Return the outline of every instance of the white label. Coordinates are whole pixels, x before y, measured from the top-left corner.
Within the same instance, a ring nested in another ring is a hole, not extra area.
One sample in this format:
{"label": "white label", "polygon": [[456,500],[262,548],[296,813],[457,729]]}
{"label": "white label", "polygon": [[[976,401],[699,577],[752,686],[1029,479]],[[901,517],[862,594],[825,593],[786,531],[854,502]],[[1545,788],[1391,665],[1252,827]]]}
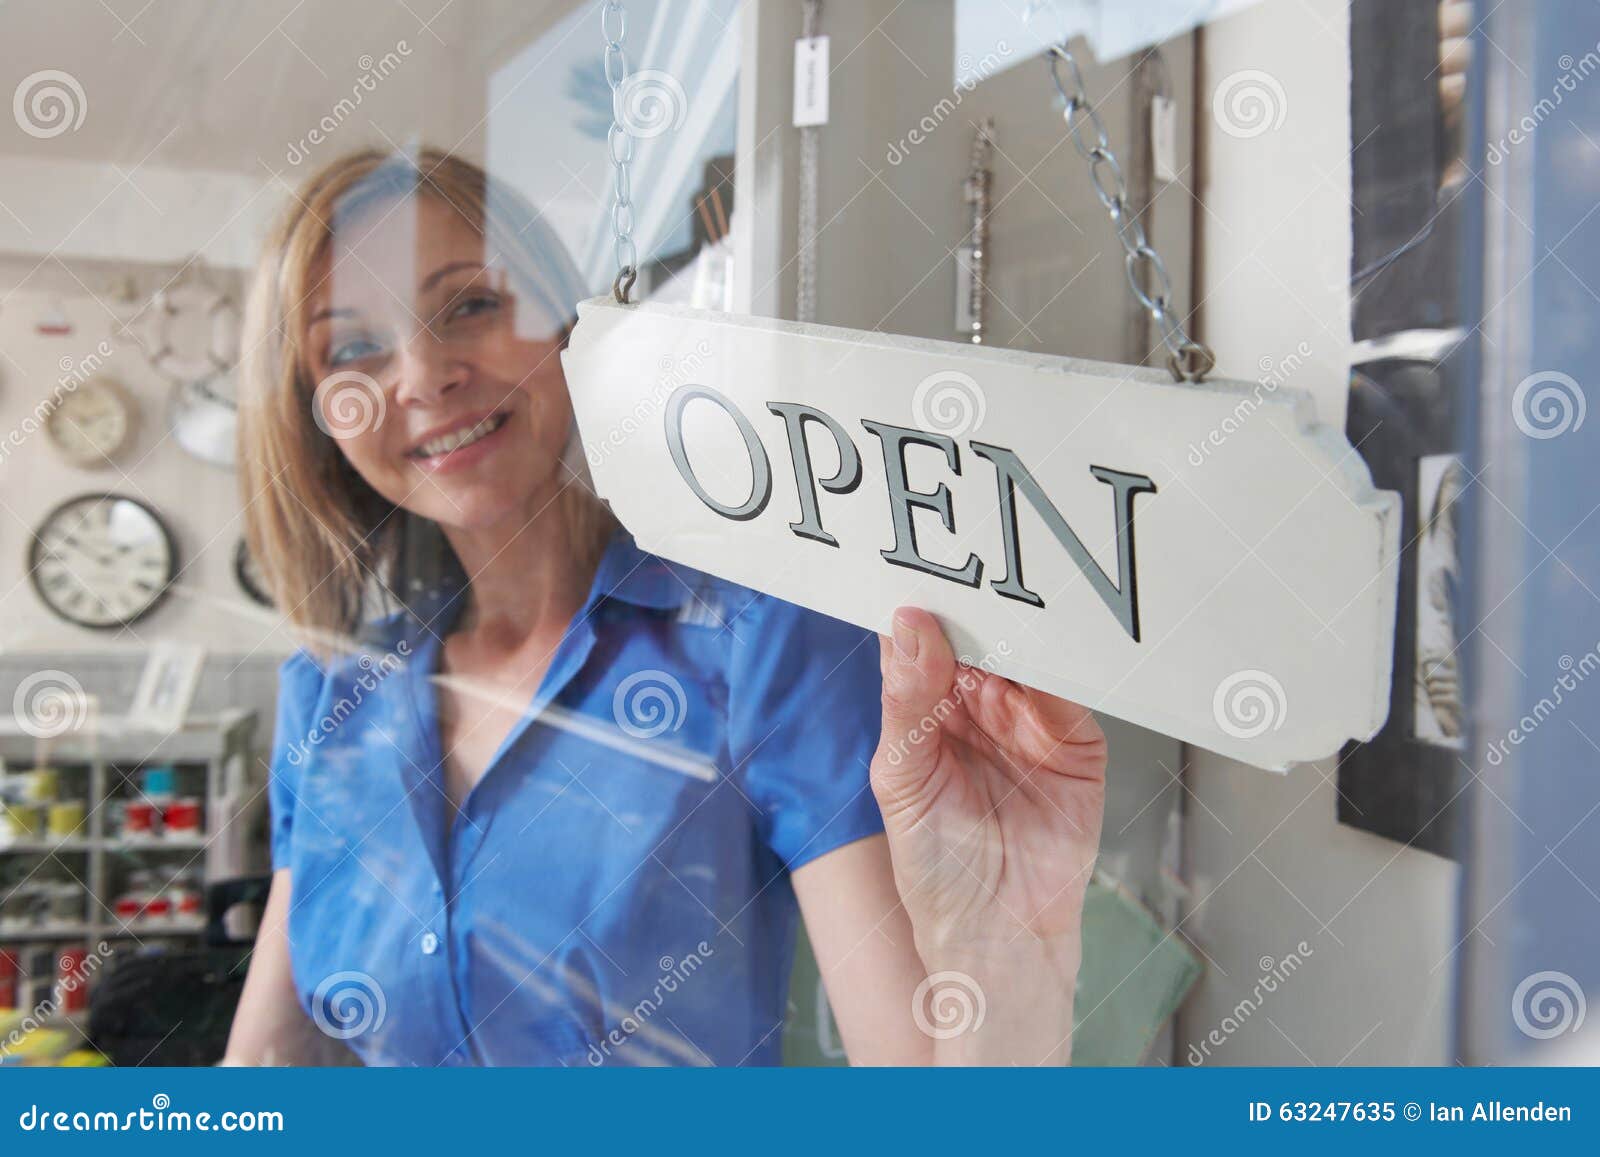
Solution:
{"label": "white label", "polygon": [[1400,528],[1399,496],[1373,488],[1369,471],[1338,429],[1317,424],[1311,397],[1290,388],[1221,381],[1176,385],[1165,372],[938,341],[645,304],[621,306],[608,297],[584,302],[562,362],[596,489],[645,551],[881,632],[899,605],[920,605],[939,617],[958,654],[1006,676],[1157,731],[1268,769],[1333,755],[1347,739],[1371,738],[1389,709]]}
{"label": "white label", "polygon": [[1154,96],[1151,106],[1151,134],[1153,161],[1153,174],[1156,180],[1166,183],[1176,180],[1178,175],[1177,167],[1176,116],[1174,101],[1168,97]]}
{"label": "white label", "polygon": [[794,103],[793,124],[799,128],[827,124],[829,114],[828,88],[829,72],[829,40],[827,36],[797,39],[795,47]]}
{"label": "white label", "polygon": [[974,319],[972,306],[974,274],[973,265],[973,246],[967,245],[958,248],[955,254],[956,288],[955,331],[961,334],[971,334]]}

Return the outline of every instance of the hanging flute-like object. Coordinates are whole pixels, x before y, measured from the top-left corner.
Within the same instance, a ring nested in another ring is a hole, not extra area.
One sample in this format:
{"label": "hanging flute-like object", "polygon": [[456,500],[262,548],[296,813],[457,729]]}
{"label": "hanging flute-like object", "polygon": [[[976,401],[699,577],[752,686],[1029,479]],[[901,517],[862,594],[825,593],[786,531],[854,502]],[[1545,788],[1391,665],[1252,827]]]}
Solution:
{"label": "hanging flute-like object", "polygon": [[973,344],[983,344],[985,333],[988,254],[988,221],[992,176],[990,169],[993,144],[994,118],[986,118],[976,130],[969,169],[963,185],[963,196],[970,209],[970,229],[967,242],[958,252],[958,274],[956,330]]}

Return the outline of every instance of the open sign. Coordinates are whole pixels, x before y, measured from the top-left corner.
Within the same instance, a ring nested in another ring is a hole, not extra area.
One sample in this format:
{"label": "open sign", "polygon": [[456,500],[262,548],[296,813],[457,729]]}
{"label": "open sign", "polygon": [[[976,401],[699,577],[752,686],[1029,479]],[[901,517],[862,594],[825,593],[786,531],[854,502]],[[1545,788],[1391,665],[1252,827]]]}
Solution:
{"label": "open sign", "polygon": [[[1138,641],[1137,576],[1134,565],[1134,494],[1156,489],[1149,476],[1090,465],[1089,472],[1112,489],[1118,580],[1104,571],[1015,452],[999,445],[971,440],[968,451],[993,465],[1004,555],[1003,576],[989,581],[997,595],[1044,608],[1044,598],[1024,585],[1016,499],[1022,495],[1130,636]],[[666,405],[665,433],[673,461],[685,483],[711,510],[733,521],[746,521],[762,515],[773,495],[772,466],[751,423],[728,397],[704,385],[682,385],[673,392]],[[972,551],[958,567],[933,561],[918,552],[915,510],[933,511],[948,534],[957,530],[949,482],[940,479],[925,491],[914,487],[908,474],[907,449],[916,445],[939,451],[951,476],[961,475],[960,446],[951,435],[867,419],[859,424],[881,443],[885,495],[894,532],[894,546],[878,551],[885,562],[976,589],[983,581],[985,563]],[[841,543],[822,526],[817,486],[835,495],[856,492],[864,476],[860,454],[846,429],[819,407],[802,402],[768,402],[766,408],[784,421],[801,519],[788,525],[796,536],[836,548]],[[748,497],[738,506],[726,505],[709,494],[696,476],[684,444],[684,407],[697,398],[713,403],[731,418],[745,447],[752,481]],[[807,423],[820,427],[830,436],[839,466],[828,479],[816,476]]]}
{"label": "open sign", "polygon": [[1380,729],[1387,711],[1399,535],[1398,496],[1374,489],[1364,465],[1339,432],[1316,424],[1310,399],[1282,387],[1268,396],[1244,383],[1175,384],[1159,372],[951,343],[598,299],[584,303],[563,363],[595,485],[644,550],[879,631],[899,604],[922,605],[939,616],[958,653],[1014,679],[1265,768],[1325,756]]}

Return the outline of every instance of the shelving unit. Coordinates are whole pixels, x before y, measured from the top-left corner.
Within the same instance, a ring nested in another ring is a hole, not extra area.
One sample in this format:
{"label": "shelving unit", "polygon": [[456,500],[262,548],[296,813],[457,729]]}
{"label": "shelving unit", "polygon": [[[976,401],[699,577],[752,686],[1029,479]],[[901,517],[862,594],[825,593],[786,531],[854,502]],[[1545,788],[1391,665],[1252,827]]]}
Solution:
{"label": "shelving unit", "polygon": [[[246,872],[247,833],[232,822],[259,792],[252,754],[257,715],[252,711],[228,710],[215,715],[192,717],[180,731],[154,731],[126,718],[100,718],[95,726],[48,740],[49,764],[62,768],[88,768],[85,834],[57,840],[46,837],[0,838],[0,858],[16,855],[80,855],[86,858],[84,920],[0,931],[0,944],[108,940],[197,935],[204,930],[204,921],[168,921],[125,925],[115,917],[111,892],[112,857],[125,853],[188,853],[201,863],[204,884]],[[130,772],[140,767],[165,764],[204,768],[204,827],[201,835],[132,839],[112,834],[110,821],[115,795],[114,768]],[[17,718],[0,716],[0,756],[11,770],[34,766],[43,742],[22,728]]]}

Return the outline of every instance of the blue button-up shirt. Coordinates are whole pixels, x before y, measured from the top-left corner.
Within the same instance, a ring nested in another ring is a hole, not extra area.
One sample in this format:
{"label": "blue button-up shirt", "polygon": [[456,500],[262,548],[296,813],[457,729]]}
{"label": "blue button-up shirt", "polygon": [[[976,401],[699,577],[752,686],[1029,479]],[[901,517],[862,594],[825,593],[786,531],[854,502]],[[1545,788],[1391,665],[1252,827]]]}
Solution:
{"label": "blue button-up shirt", "polygon": [[539,690],[455,816],[445,793],[435,691],[442,642],[465,600],[440,597],[433,613],[392,616],[362,653],[320,663],[301,651],[283,664],[270,785],[273,866],[292,871],[293,900],[288,932],[295,985],[308,1016],[372,1064],[776,1064],[798,913],[787,872],[837,847],[883,830],[866,771],[880,728],[877,642],[868,632],[640,552],[624,531],[609,543],[587,599],[553,657]]}

